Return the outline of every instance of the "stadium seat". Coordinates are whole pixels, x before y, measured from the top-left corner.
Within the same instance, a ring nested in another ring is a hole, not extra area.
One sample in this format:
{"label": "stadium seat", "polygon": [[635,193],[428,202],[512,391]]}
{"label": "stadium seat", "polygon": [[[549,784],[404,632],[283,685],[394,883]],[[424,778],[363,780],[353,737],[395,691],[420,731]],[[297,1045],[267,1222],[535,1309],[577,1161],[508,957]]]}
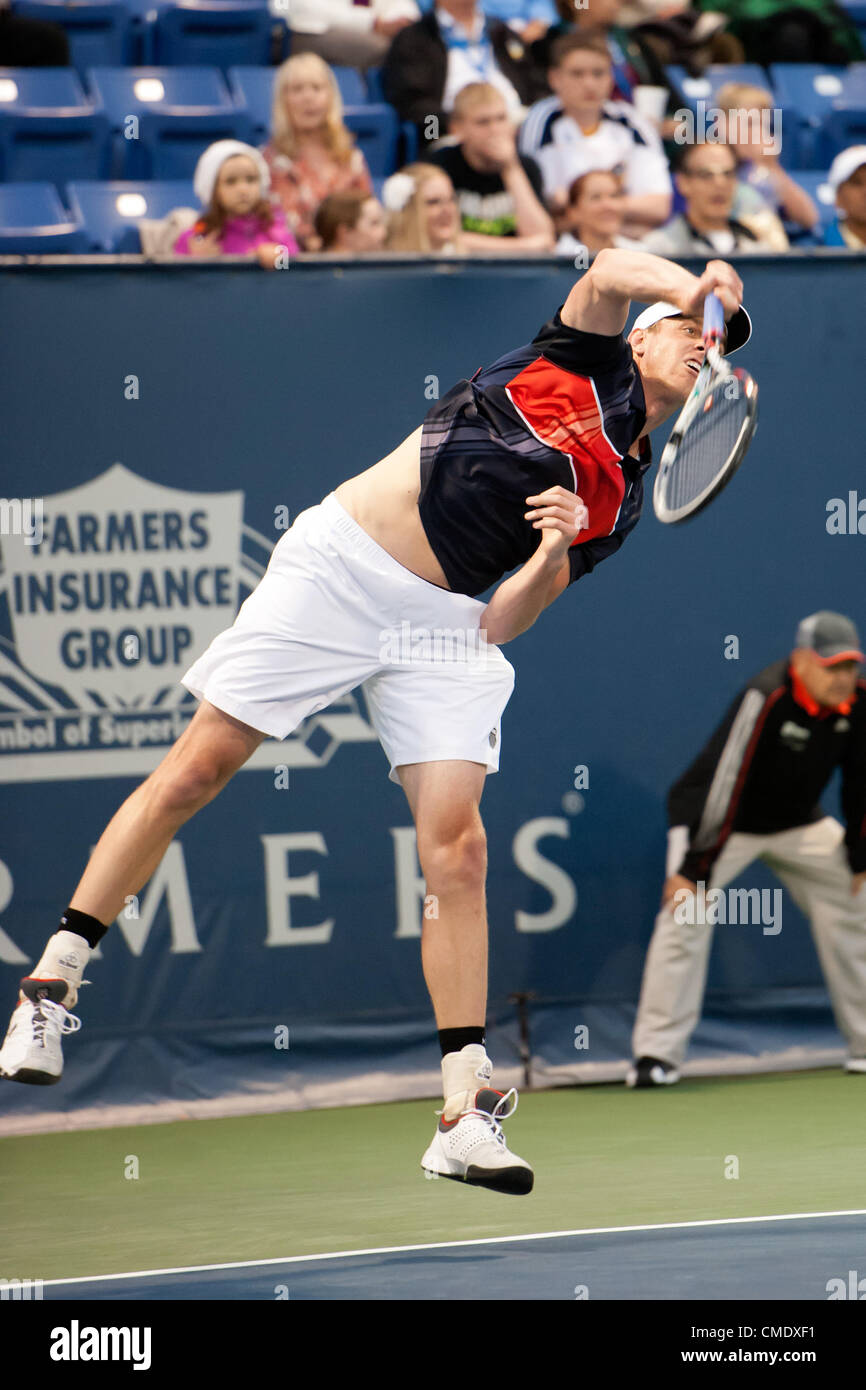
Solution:
{"label": "stadium seat", "polygon": [[219,71],[214,68],[145,67],[137,68],[93,68],[87,73],[91,92],[107,112],[115,138],[114,176],[126,179],[189,179],[199,156],[208,145],[224,137],[249,141],[254,133],[250,116],[240,102],[234,103]]}
{"label": "stadium seat", "polygon": [[240,65],[230,68],[227,75],[232,94],[239,108],[247,111],[251,117],[256,139],[260,144],[266,142],[271,126],[272,99],[275,68],[269,67]]}
{"label": "stadium seat", "polygon": [[72,68],[0,68],[0,179],[8,182],[25,180],[63,182],[70,178],[98,178],[107,176],[110,169],[110,129],[107,114],[87,98]]}
{"label": "stadium seat", "polygon": [[812,198],[820,212],[822,229],[826,228],[833,220],[836,214],[834,195],[827,181],[827,171],[799,170],[792,171],[791,176]]}
{"label": "stadium seat", "polygon": [[88,250],[118,254],[128,253],[137,254],[141,249],[137,223],[142,218],[163,218],[176,207],[198,207],[191,182],[186,180],[139,182],[74,182],[67,186],[67,203],[72,213],[84,227]]}
{"label": "stadium seat", "polygon": [[344,120],[347,127],[355,136],[364,155],[373,178],[383,178],[395,171],[400,127],[396,113],[392,107],[384,105],[344,107]]}
{"label": "stadium seat", "polygon": [[[414,162],[418,156],[418,130],[415,124],[411,122],[402,122],[400,126],[400,141],[398,150],[397,161],[400,166]],[[381,69],[373,68],[367,70],[366,74],[369,104],[387,104],[381,81]]]}
{"label": "stadium seat", "polygon": [[369,95],[367,86],[360,72],[354,68],[342,66],[333,66],[332,71],[336,79],[344,106],[361,106],[366,104],[372,99]]}
{"label": "stadium seat", "polygon": [[841,6],[855,26],[862,27],[866,26],[866,0],[841,0]]}
{"label": "stadium seat", "polygon": [[782,111],[783,130],[782,161],[787,169],[813,169],[825,162],[825,143],[822,132],[835,100],[843,96],[847,69],[814,64],[773,64],[769,70],[774,91]]}
{"label": "stadium seat", "polygon": [[[184,0],[179,4],[164,5],[157,9],[150,34],[149,63],[157,65],[205,65],[218,67],[224,71],[234,65],[268,64],[271,59],[271,34],[279,22],[271,16],[267,4],[252,0]],[[282,23],[283,49],[285,45],[286,25]]]}
{"label": "stadium seat", "polygon": [[82,76],[88,67],[98,64],[123,64],[136,60],[137,36],[128,6],[115,0],[15,0],[14,12],[20,18],[52,23],[63,27],[68,38],[72,65]]}
{"label": "stadium seat", "polygon": [[46,182],[13,182],[0,185],[0,254],[49,254],[81,252],[86,249],[86,238],[79,219],[70,217],[64,209],[54,184]]}
{"label": "stadium seat", "polygon": [[691,77],[683,67],[675,65],[668,66],[666,70],[669,80],[676,91],[682,96],[684,103],[694,111],[698,100],[704,101],[707,105],[712,104],[719,89],[728,82],[746,83],[770,90],[771,85],[763,68],[756,64],[720,64],[708,66],[701,77]]}
{"label": "stadium seat", "polygon": [[832,102],[823,124],[819,146],[820,163],[829,164],[838,152],[850,146],[866,143],[866,63],[852,65],[845,71],[841,80],[842,91]]}

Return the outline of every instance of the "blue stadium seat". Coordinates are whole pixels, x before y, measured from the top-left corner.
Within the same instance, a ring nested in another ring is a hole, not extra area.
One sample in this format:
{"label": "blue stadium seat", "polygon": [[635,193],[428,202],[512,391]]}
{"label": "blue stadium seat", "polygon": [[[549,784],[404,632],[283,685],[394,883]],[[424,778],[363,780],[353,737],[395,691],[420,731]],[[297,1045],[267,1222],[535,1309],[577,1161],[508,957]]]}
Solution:
{"label": "blue stadium seat", "polygon": [[220,73],[214,68],[145,67],[137,68],[94,68],[87,73],[90,90],[108,113],[116,141],[114,175],[126,179],[189,179],[199,156],[208,145],[219,139],[232,138],[250,141],[253,134],[252,119],[240,102],[234,104]]}
{"label": "blue stadium seat", "polygon": [[359,71],[351,67],[339,66],[333,66],[332,71],[337,83],[344,106],[361,106],[367,104],[371,99],[365,82]]}
{"label": "blue stadium seat", "polygon": [[275,68],[269,67],[240,65],[230,68],[227,74],[232,93],[239,108],[249,111],[258,143],[266,143],[270,129]]}
{"label": "blue stadium seat", "polygon": [[110,130],[108,118],[98,105],[87,98],[72,68],[0,68],[0,179],[9,182],[19,180],[62,182],[70,178],[98,178],[107,176],[110,168]]}
{"label": "blue stadium seat", "polygon": [[848,16],[856,26],[861,27],[866,26],[866,0],[841,0],[842,9],[846,12]]}
{"label": "blue stadium seat", "polygon": [[0,185],[0,254],[49,254],[81,252],[86,249],[86,238],[79,219],[70,217],[63,207],[54,184],[44,182],[12,182]]}
{"label": "blue stadium seat", "polygon": [[866,144],[866,63],[859,63],[846,69],[841,80],[842,92],[832,102],[823,125],[819,150],[822,163],[828,163],[842,150],[852,145]]}
{"label": "blue stadium seat", "polygon": [[385,105],[344,107],[344,122],[355,136],[368,164],[372,178],[385,177],[396,170],[397,164],[397,150],[400,128],[397,115],[392,107]]}
{"label": "blue stadium seat", "polygon": [[96,64],[120,64],[133,62],[136,58],[137,39],[132,16],[127,5],[116,0],[15,0],[14,13],[22,18],[57,24],[65,30],[69,42],[71,63],[82,76],[87,68]]}
{"label": "blue stadium seat", "polygon": [[186,180],[139,182],[72,182],[67,187],[67,202],[72,213],[84,227],[89,251],[138,254],[141,249],[137,223],[140,218],[163,218],[176,207],[198,207],[191,182]]}
{"label": "blue stadium seat", "polygon": [[790,170],[798,168],[814,169],[824,162],[822,130],[831,111],[833,102],[843,94],[846,69],[815,64],[792,64],[773,64],[769,70],[775,93],[782,111],[783,129],[782,163]]}
{"label": "blue stadium seat", "polygon": [[691,77],[683,67],[675,65],[667,66],[666,71],[670,82],[683,99],[684,103],[694,111],[699,99],[711,106],[720,87],[729,82],[742,82],[772,90],[767,74],[763,68],[755,64],[720,64],[708,66],[700,78]]}
{"label": "blue stadium seat", "polygon": [[798,169],[791,172],[791,176],[812,198],[819,210],[821,217],[821,225],[824,229],[832,222],[836,214],[834,197],[827,181],[827,171],[802,170]]}
{"label": "blue stadium seat", "polygon": [[[397,158],[397,163],[401,166],[413,162],[418,156],[418,130],[414,122],[403,122],[400,126],[400,141]],[[387,105],[381,81],[381,68],[369,68],[366,73],[368,93],[368,101],[372,104],[380,104]]]}
{"label": "blue stadium seat", "polygon": [[[151,32],[151,45],[148,62],[158,65],[210,65],[226,70],[233,65],[269,64],[271,57],[271,32],[280,22],[272,17],[266,4],[256,0],[183,0],[178,4],[163,5],[157,9]],[[282,27],[284,49],[286,28],[283,22]]]}

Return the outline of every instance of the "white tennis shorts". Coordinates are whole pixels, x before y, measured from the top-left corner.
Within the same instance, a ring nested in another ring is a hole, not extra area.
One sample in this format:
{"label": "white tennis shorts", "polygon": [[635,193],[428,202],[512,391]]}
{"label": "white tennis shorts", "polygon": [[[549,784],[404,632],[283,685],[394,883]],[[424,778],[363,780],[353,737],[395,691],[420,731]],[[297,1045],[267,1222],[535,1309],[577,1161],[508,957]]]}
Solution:
{"label": "white tennis shorts", "polygon": [[482,640],[479,625],[485,603],[444,589],[415,575],[386,552],[350,516],[332,494],[300,515],[275,547],[265,575],[242,606],[232,627],[219,634],[181,680],[188,690],[229,715],[266,734],[283,740],[305,719],[360,685],[375,729],[390,763],[390,781],[399,781],[394,769],[405,764],[457,759],[486,765],[488,773],[499,770],[501,717],[514,686],[514,669],[499,648]]}

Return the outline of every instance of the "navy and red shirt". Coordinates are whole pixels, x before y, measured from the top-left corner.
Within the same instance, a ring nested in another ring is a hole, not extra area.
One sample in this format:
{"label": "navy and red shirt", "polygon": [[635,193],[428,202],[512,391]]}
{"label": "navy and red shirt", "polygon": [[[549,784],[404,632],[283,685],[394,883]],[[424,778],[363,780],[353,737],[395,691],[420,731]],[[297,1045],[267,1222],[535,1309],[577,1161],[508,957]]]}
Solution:
{"label": "navy and red shirt", "polygon": [[530,508],[525,499],[558,484],[580,495],[588,510],[589,522],[569,548],[570,584],[619,548],[640,517],[643,499],[643,475],[652,462],[648,439],[641,440],[639,458],[629,454],[647,419],[641,380],[625,337],[592,334],[563,325],[559,310],[529,344],[512,351],[453,388],[428,412],[422,426],[419,513],[429,542],[453,591],[476,596],[533,556],[543,533],[523,517]]}
{"label": "navy and red shirt", "polygon": [[813,823],[825,815],[818,801],[836,767],[841,769],[841,799],[846,828],[845,843],[852,873],[866,872],[866,681],[858,680],[854,698],[835,709],[815,704],[785,661],[778,661],[758,674],[736,698],[704,749],[672,787],[668,799],[669,825],[688,827],[687,846],[677,872],[694,881],[708,879],[713,865],[733,832],[768,835]]}

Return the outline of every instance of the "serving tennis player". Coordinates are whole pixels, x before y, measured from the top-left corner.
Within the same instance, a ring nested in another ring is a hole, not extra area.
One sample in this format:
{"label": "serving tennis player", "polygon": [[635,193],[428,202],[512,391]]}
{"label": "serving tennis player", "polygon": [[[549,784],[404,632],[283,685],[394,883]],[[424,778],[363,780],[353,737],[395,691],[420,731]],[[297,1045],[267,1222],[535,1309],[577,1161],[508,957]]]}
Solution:
{"label": "serving tennis player", "polygon": [[[500,1123],[516,1106],[516,1093],[496,1091],[484,1043],[487,986],[486,843],[479,807],[486,776],[499,768],[501,716],[513,689],[514,670],[499,648],[530,628],[546,605],[620,547],[639,519],[651,455],[648,434],[684,404],[703,362],[702,310],[709,293],[719,296],[727,324],[727,353],[737,350],[751,335],[740,278],[730,265],[712,260],[700,277],[653,254],[605,249],[534,339],[454,387],[396,450],[301,514],[275,547],[266,573],[229,628],[217,637],[182,679],[201,702],[190,724],[156,770],[124,802],[105,830],[35,971],[24,980],[0,1058],[0,1072],[11,1080],[40,1084],[58,1081],[62,1070],[61,1038],[81,1026],[73,1010],[89,956],[125,904],[151,877],[179,828],[218,794],[266,736],[285,738],[305,719],[360,684],[390,766],[390,778],[401,783],[411,808],[427,893],[438,898],[438,917],[423,920],[422,960],[441,1045],[444,1110],[421,1163],[425,1171],[510,1193],[528,1193],[534,1181],[530,1164],[508,1150]],[[409,631],[470,636],[446,650],[415,642],[395,658],[384,634]],[[631,300],[649,304],[626,339],[624,332]],[[476,598],[507,574],[488,603]]]}

